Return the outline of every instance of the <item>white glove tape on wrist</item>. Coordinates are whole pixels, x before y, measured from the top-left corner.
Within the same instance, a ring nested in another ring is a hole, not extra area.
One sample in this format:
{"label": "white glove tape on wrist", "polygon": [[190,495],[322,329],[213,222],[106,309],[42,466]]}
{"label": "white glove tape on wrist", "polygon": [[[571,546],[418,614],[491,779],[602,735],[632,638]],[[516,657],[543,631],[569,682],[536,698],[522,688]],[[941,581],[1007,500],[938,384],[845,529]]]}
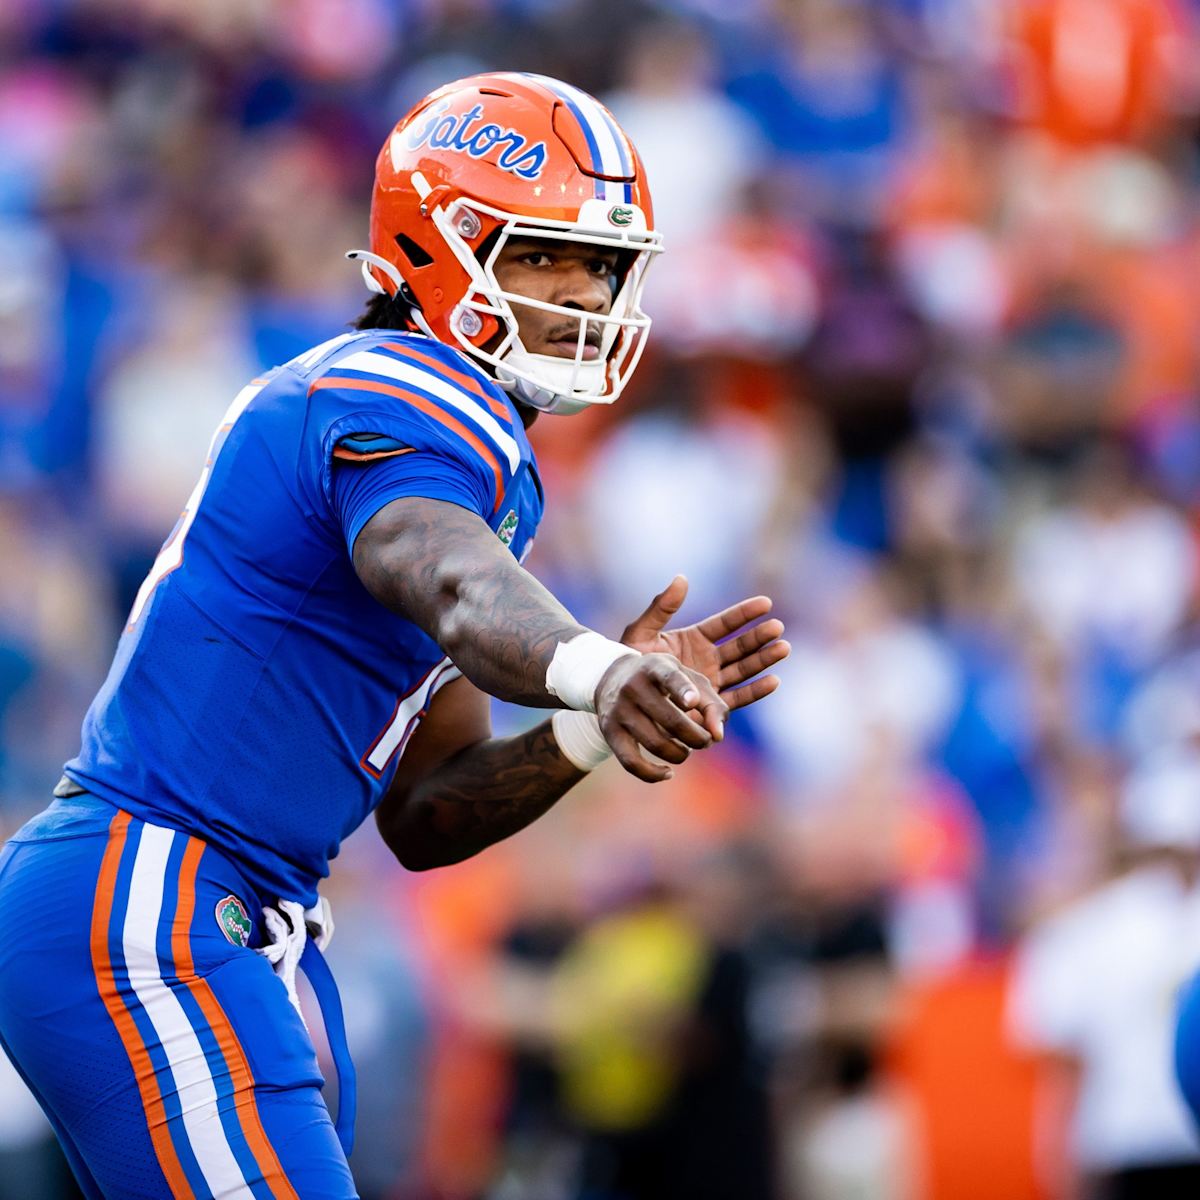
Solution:
{"label": "white glove tape on wrist", "polygon": [[552,716],[552,729],[559,748],[564,757],[580,770],[586,772],[592,771],[612,755],[612,751],[602,734],[597,717],[591,713],[568,710],[559,710]]}
{"label": "white glove tape on wrist", "polygon": [[587,712],[595,712],[595,691],[602,677],[612,664],[622,657],[640,653],[631,648],[610,640],[595,632],[588,631],[558,645],[546,673],[546,687],[548,692],[560,700],[569,709]]}

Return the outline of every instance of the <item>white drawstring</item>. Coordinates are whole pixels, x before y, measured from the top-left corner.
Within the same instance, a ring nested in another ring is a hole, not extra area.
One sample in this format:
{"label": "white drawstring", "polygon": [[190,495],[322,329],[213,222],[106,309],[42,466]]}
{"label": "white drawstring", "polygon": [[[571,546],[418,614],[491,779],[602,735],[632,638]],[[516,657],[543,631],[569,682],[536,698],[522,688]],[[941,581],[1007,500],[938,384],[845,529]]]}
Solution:
{"label": "white drawstring", "polygon": [[298,902],[280,900],[277,905],[263,908],[264,923],[270,940],[258,950],[270,963],[276,975],[285,986],[289,1000],[307,1027],[302,1010],[296,985],[297,970],[308,936],[312,937],[317,949],[323,952],[331,939],[334,929],[331,907],[327,899],[321,897],[317,904],[306,910]]}

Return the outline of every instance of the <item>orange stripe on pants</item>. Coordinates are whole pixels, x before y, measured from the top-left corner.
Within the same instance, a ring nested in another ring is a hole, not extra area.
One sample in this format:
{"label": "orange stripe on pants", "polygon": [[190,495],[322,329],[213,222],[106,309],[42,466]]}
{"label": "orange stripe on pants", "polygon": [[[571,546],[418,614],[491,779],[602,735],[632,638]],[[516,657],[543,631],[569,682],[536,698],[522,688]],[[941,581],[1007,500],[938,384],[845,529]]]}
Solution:
{"label": "orange stripe on pants", "polygon": [[178,884],[178,900],[172,931],[172,950],[177,978],[184,982],[212,1028],[234,1086],[235,1107],[242,1130],[264,1180],[277,1200],[300,1200],[288,1180],[262,1124],[255,1097],[253,1077],[243,1049],[226,1015],[207,981],[195,975],[190,946],[190,929],[195,907],[195,880],[206,843],[190,836],[183,858]]}
{"label": "orange stripe on pants", "polygon": [[109,932],[117,876],[131,818],[128,813],[118,812],[110,825],[109,838],[102,862],[92,917],[90,940],[92,963],[101,997],[121,1039],[135,1074],[150,1135],[160,1167],[176,1200],[193,1200],[194,1194],[186,1178],[171,1139],[158,1079],[146,1048],[117,986],[109,952]]}

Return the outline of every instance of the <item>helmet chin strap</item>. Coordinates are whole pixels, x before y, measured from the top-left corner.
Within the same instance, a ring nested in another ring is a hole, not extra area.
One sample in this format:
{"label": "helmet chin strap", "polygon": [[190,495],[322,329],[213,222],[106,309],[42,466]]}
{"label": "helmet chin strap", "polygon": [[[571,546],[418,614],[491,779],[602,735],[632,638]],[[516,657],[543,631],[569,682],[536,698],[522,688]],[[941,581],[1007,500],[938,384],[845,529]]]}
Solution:
{"label": "helmet chin strap", "polygon": [[[580,363],[547,355],[532,354],[522,348],[513,347],[495,368],[498,383],[531,406],[545,412],[566,415],[591,406],[591,399],[572,396],[568,390],[575,384],[590,384],[598,393],[604,386],[606,364],[600,361]],[[547,382],[542,386],[523,376],[506,372],[507,365],[528,375],[536,375]]]}
{"label": "helmet chin strap", "polygon": [[[352,250],[346,252],[345,257],[353,261],[361,261],[362,276],[368,289],[376,294],[387,295],[386,291],[370,271],[370,266],[376,266],[396,284],[396,292],[403,296],[411,293],[406,282],[394,264],[379,256],[364,250]],[[410,302],[410,317],[422,333],[434,340],[438,340],[417,304]]]}

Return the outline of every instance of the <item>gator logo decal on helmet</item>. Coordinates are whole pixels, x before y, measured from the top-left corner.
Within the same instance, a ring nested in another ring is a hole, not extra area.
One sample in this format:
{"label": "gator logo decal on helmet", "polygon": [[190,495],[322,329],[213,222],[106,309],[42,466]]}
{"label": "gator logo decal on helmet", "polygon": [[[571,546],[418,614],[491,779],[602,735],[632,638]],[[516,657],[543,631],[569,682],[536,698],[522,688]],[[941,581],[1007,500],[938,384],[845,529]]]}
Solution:
{"label": "gator logo decal on helmet", "polygon": [[230,894],[218,901],[215,907],[216,920],[224,935],[231,944],[242,947],[248,947],[252,928],[251,920],[245,907],[238,898]]}
{"label": "gator logo decal on helmet", "polygon": [[632,224],[635,215],[633,209],[625,206],[614,206],[608,212],[608,219],[611,224],[618,227],[626,227]]}

